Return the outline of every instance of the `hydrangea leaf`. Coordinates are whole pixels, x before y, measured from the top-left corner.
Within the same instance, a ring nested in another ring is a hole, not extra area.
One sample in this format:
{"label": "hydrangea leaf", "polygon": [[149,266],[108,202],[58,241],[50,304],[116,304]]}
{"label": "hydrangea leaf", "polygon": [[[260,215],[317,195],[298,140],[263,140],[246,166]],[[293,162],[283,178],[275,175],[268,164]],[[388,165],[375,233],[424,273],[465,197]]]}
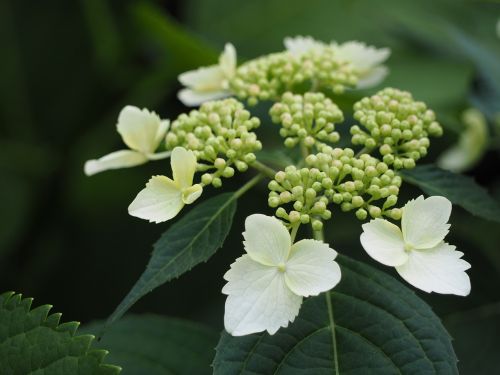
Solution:
{"label": "hydrangea leaf", "polygon": [[91,345],[94,339],[92,335],[77,335],[78,322],[59,323],[62,314],[56,313],[49,314],[52,306],[44,305],[32,309],[31,305],[33,300],[11,292],[7,292],[0,295],[0,368],[2,374],[26,374],[41,375],[45,374],[112,375],[120,373],[121,368],[113,365],[102,363],[108,353],[105,349],[94,349]]}
{"label": "hydrangea leaf", "polygon": [[[103,337],[98,345],[110,350],[109,360],[120,363],[123,368],[123,375],[146,375],[183,374],[188,375],[195,374],[199,375],[212,374],[210,365],[214,354],[214,348],[217,344],[218,336],[216,331],[200,324],[179,319],[165,317],[149,314],[145,315],[128,315],[112,326]],[[83,331],[96,333],[100,331],[105,322],[96,322],[83,327]]]}
{"label": "hydrangea leaf", "polygon": [[424,373],[457,374],[457,360],[451,344],[451,338],[432,309],[406,287],[393,278],[362,263],[340,256],[339,260],[342,270],[342,280],[332,291],[313,298],[306,299],[296,320],[287,329],[281,329],[274,335],[263,333],[234,338],[224,331],[219,342],[213,366],[215,375],[236,374],[288,374],[297,375],[313,373],[317,375],[346,374],[352,375],[371,374],[419,374]]}
{"label": "hydrangea leaf", "polygon": [[472,178],[459,174],[443,170],[432,164],[418,166],[411,170],[399,171],[405,181],[417,186],[430,196],[435,195],[443,196],[449,199],[452,203],[460,206],[472,214],[487,220],[500,222],[500,204],[492,198],[485,189],[476,183]]}
{"label": "hydrangea leaf", "polygon": [[134,304],[141,298],[156,288],[188,271],[198,264],[207,261],[222,245],[229,232],[236,208],[236,195],[232,193],[224,193],[209,199],[196,206],[166,231],[154,245],[154,249],[146,269],[130,291],[108,319],[107,325],[111,324],[118,319]]}

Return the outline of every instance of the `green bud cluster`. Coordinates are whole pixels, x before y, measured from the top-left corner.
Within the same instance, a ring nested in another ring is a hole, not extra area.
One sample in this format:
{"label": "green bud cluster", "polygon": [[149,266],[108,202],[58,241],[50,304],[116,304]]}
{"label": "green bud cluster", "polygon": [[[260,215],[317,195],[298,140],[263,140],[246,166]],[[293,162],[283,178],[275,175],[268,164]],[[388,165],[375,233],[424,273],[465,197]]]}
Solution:
{"label": "green bud cluster", "polygon": [[394,169],[410,169],[414,167],[417,160],[426,155],[430,144],[429,136],[441,136],[443,132],[442,128],[436,120],[435,113],[427,108],[424,102],[415,101],[410,93],[391,88],[386,88],[373,96],[364,98],[354,104],[354,117],[361,126],[355,125],[351,127],[352,141],[353,145],[362,145],[370,151],[376,147],[382,156],[382,160],[388,165],[392,165]]}
{"label": "green bud cluster", "polygon": [[[275,179],[270,182],[269,187],[270,191],[268,203],[271,207],[278,207],[276,215],[281,218],[287,220],[292,224],[299,221],[306,224],[310,220],[327,219],[331,217],[331,211],[327,208],[330,203],[339,205],[343,212],[355,210],[357,219],[364,220],[369,216],[375,218],[385,216],[398,221],[402,214],[401,209],[395,208],[402,180],[387,164],[367,154],[355,158],[353,149],[332,148],[326,145],[320,153],[309,155],[306,159],[307,168],[299,169],[292,166],[276,174]],[[288,212],[281,205],[291,204],[294,208]],[[381,200],[381,206],[374,203]]]}
{"label": "green bud cluster", "polygon": [[236,169],[241,172],[247,170],[249,165],[256,160],[255,151],[261,150],[262,146],[256,135],[252,130],[260,126],[260,120],[256,117],[252,117],[240,102],[234,98],[204,103],[199,110],[194,110],[187,114],[182,114],[171,124],[171,128],[166,137],[166,147],[170,150],[177,146],[192,150],[197,158],[198,163],[197,171],[210,171],[202,175],[202,183],[206,185],[212,184],[215,188],[222,185],[221,177],[228,178],[233,176]]}
{"label": "green bud cluster", "polygon": [[303,95],[295,95],[290,92],[286,92],[282,97],[280,101],[274,104],[270,110],[270,115],[274,123],[281,124],[280,135],[285,138],[284,144],[288,147],[293,147],[300,142],[306,146],[311,147],[317,143],[327,142],[334,143],[340,139],[339,133],[335,131],[335,124],[344,121],[343,112],[331,100],[321,93],[306,93]]}
{"label": "green bud cluster", "polygon": [[286,91],[298,91],[293,89],[308,83],[318,89],[330,90],[337,94],[344,92],[345,88],[355,87],[358,81],[358,76],[351,63],[347,62],[339,57],[333,47],[326,44],[312,49],[297,56],[288,51],[270,54],[247,62],[238,67],[235,77],[230,80],[230,89],[241,99],[247,99],[250,105],[254,105],[260,100],[277,100]]}

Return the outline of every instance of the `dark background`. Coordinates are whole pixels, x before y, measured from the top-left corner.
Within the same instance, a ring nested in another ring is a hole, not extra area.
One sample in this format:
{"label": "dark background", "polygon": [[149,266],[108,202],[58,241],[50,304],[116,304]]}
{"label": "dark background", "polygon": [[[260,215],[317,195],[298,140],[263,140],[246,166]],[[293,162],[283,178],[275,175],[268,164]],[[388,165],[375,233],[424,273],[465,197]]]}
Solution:
{"label": "dark background", "polygon": [[[492,1],[371,1],[367,0],[255,1],[190,0],[182,1],[30,1],[0,0],[0,290],[13,290],[35,298],[37,304],[50,303],[68,319],[86,322],[107,317],[128,291],[146,266],[153,243],[170,224],[153,225],[127,215],[127,206],[153,173],[163,173],[169,162],[159,161],[137,168],[107,172],[87,179],[83,173],[83,162],[123,147],[114,127],[119,110],[126,104],[148,107],[172,120],[185,109],[176,98],[178,73],[215,62],[226,41],[235,44],[240,61],[281,49],[284,36],[309,35],[325,40],[361,40],[380,47],[389,46],[393,50],[388,65],[392,72],[383,85],[409,90],[436,111],[447,132],[444,138],[434,142],[426,162],[430,162],[446,147],[454,142],[461,130],[460,113],[473,104],[489,118],[493,138],[494,117],[500,112],[500,39],[494,29],[500,14],[500,4]],[[500,225],[475,218],[455,206],[449,239],[471,263],[472,295],[466,298],[420,294],[444,320],[454,338],[462,374],[490,374],[499,370],[500,300]],[[221,329],[223,313],[222,276],[230,263],[242,253],[241,235],[244,217],[253,212],[269,213],[266,188],[262,184],[259,194],[242,198],[233,228],[224,248],[207,263],[145,297],[131,310],[153,312],[197,320]],[[359,244],[360,224],[351,214],[334,213],[334,219],[327,229],[327,238],[339,252],[374,263],[365,257]],[[468,173],[500,199],[499,152],[494,142],[479,164]],[[276,128],[266,120],[266,103],[253,110],[265,121],[258,134],[267,149],[280,144]],[[235,189],[250,177],[251,173],[240,174],[224,185],[225,190]],[[349,105],[362,94],[356,93],[343,97],[339,103],[349,116]],[[406,186],[402,198],[414,196],[419,192]]]}

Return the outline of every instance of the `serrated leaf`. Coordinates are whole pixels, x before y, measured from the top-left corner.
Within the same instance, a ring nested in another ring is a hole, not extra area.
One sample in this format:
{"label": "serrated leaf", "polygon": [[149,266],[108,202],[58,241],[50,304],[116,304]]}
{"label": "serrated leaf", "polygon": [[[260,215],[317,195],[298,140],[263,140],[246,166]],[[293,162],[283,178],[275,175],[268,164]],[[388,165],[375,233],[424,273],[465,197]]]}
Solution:
{"label": "serrated leaf", "polygon": [[[147,314],[149,315],[128,315],[111,327],[98,345],[110,349],[109,360],[123,365],[123,375],[163,375],[167,373],[171,374],[200,375],[212,373],[210,365],[214,354],[214,348],[217,344],[218,334],[215,330],[197,323],[188,321]],[[101,330],[104,322],[97,322],[83,328],[85,332],[97,333]]]}
{"label": "serrated leaf", "polygon": [[136,302],[145,295],[156,288],[188,271],[198,264],[207,261],[222,245],[229,232],[236,208],[236,196],[232,193],[224,193],[210,199],[196,206],[186,215],[168,229],[154,245],[154,249],[146,269],[127,295],[108,319],[107,325],[111,324],[118,319]]}
{"label": "serrated leaf", "polygon": [[393,278],[362,263],[339,256],[342,272],[342,279],[338,286],[326,294],[306,299],[296,320],[287,329],[280,329],[274,336],[264,333],[240,337],[233,337],[224,332],[219,342],[214,363],[214,375],[232,374],[281,374],[292,375],[313,374],[317,375],[346,374],[352,375],[371,374],[457,374],[457,360],[451,344],[451,339],[438,318],[427,305],[411,291]]}
{"label": "serrated leaf", "polygon": [[58,325],[61,314],[48,315],[51,309],[51,305],[44,305],[31,309],[32,299],[28,298],[23,299],[21,295],[8,292],[0,295],[0,369],[2,374],[12,374],[21,375],[26,374],[41,375],[45,374],[84,375],[111,375],[120,373],[120,367],[102,363],[107,351],[90,347],[95,337],[91,335],[74,336],[79,323],[73,322]]}
{"label": "serrated leaf", "polygon": [[443,170],[432,164],[418,166],[413,169],[400,172],[404,180],[419,187],[429,195],[440,195],[449,199],[452,203],[460,206],[472,214],[487,220],[500,222],[500,204],[492,198],[485,189],[476,183],[472,178],[462,175]]}

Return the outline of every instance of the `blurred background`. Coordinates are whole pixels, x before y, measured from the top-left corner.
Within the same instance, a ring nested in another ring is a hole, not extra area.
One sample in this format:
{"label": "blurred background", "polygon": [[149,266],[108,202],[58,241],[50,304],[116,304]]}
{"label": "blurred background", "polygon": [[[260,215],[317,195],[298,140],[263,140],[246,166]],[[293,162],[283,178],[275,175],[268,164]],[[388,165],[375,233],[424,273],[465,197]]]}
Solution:
{"label": "blurred background", "polygon": [[[445,136],[431,145],[431,154],[422,162],[433,162],[444,149],[455,144],[468,126],[461,117],[468,108],[477,108],[487,134],[474,143],[477,154],[464,170],[500,200],[499,145],[500,111],[500,37],[497,33],[500,3],[492,1],[313,0],[306,2],[279,0],[230,1],[212,0],[156,1],[52,0],[42,1],[0,0],[0,178],[0,291],[13,290],[35,298],[36,304],[49,303],[64,314],[64,319],[87,322],[108,317],[144,270],[154,242],[170,224],[153,225],[127,215],[127,206],[152,174],[167,170],[169,162],[159,161],[132,169],[111,171],[88,178],[83,175],[83,162],[123,147],[114,126],[120,109],[127,104],[153,109],[163,117],[173,119],[186,109],[176,98],[178,73],[215,62],[226,41],[234,43],[240,61],[283,49],[284,36],[307,35],[326,41],[360,40],[379,47],[389,46],[393,53],[387,64],[391,73],[383,85],[408,90],[435,110],[445,129]],[[478,219],[455,206],[450,239],[472,265],[470,273],[474,290],[469,298],[417,294],[429,302],[451,332],[463,374],[491,374],[500,372],[500,225]],[[270,214],[264,184],[259,195],[241,198],[235,223],[225,246],[209,262],[196,267],[192,272],[152,292],[131,310],[135,312],[151,312],[196,320],[221,330],[223,313],[222,276],[231,262],[242,253],[241,235],[244,217],[257,211]],[[360,224],[353,215],[334,212],[334,224],[327,228],[327,238],[338,251],[377,266],[365,257],[359,244]],[[276,127],[267,120],[268,103],[252,109],[264,122],[258,133],[266,148],[281,146]],[[378,88],[362,93],[356,92],[338,99],[349,125],[351,104],[362,96],[375,92]],[[235,189],[251,176],[250,171],[224,184],[225,190]],[[406,186],[401,201],[420,193]]]}

